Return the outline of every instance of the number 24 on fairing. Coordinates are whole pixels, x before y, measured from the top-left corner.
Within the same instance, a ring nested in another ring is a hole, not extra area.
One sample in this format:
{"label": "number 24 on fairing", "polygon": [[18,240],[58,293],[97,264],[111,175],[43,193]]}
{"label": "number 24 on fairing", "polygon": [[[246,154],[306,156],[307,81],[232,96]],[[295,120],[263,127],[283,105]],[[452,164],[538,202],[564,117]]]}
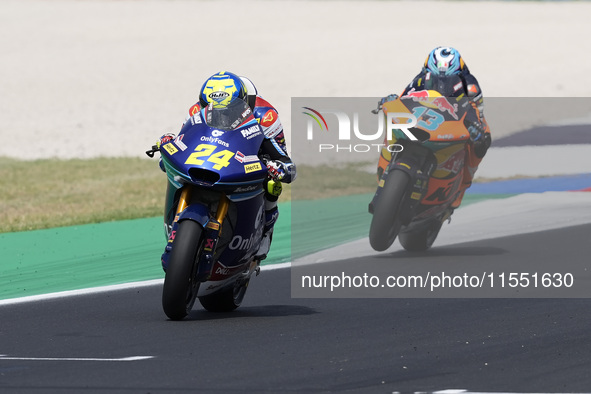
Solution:
{"label": "number 24 on fairing", "polygon": [[235,154],[234,152],[227,150],[222,150],[215,153],[214,152],[218,147],[214,145],[206,144],[200,144],[195,148],[195,152],[190,155],[184,164],[203,165],[207,161],[214,163],[213,169],[218,170],[224,167],[226,167],[230,164],[230,160]]}

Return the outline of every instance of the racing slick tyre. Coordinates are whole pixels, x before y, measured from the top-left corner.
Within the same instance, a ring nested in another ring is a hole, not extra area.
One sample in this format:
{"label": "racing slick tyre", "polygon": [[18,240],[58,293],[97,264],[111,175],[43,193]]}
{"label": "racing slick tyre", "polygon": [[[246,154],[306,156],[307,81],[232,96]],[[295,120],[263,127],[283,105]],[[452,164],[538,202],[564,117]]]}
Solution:
{"label": "racing slick tyre", "polygon": [[389,174],[377,201],[375,203],[373,210],[373,216],[370,227],[369,236],[370,244],[375,251],[383,251],[389,248],[395,240],[400,230],[402,225],[399,213],[407,191],[410,179],[409,175],[404,172],[399,170],[395,170]]}
{"label": "racing slick tyre", "polygon": [[195,280],[196,274],[198,257],[202,249],[204,240],[202,238],[203,229],[199,224],[191,220],[184,220],[180,222],[174,239],[168,266],[165,277],[164,282],[162,298],[162,304],[165,314],[172,320],[182,320],[192,309],[197,296],[200,283]]}

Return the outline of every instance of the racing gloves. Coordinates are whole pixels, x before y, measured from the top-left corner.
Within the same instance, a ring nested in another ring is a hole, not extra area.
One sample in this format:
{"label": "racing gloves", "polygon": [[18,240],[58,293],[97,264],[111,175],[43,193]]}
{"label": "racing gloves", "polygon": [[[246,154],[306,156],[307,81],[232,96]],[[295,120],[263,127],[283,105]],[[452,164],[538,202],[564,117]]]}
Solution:
{"label": "racing gloves", "polygon": [[285,164],[279,161],[267,161],[266,164],[268,173],[271,178],[275,181],[279,181],[284,178],[287,170]]}

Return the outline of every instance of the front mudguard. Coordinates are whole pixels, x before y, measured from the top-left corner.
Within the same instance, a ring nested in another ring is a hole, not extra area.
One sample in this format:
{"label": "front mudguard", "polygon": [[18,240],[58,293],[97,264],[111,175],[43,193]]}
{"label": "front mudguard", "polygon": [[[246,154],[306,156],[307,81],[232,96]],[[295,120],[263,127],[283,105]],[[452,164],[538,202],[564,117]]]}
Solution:
{"label": "front mudguard", "polygon": [[166,252],[170,252],[180,222],[184,220],[192,220],[201,225],[201,227],[205,228],[211,219],[208,207],[204,205],[198,204],[193,204],[186,207],[181,213],[177,214],[172,224],[170,233],[168,239],[167,247],[166,248]]}
{"label": "front mudguard", "polygon": [[[191,220],[199,224],[204,230],[204,247],[201,254],[198,269],[198,277],[204,278],[210,276],[205,271],[210,272],[213,267],[213,256],[219,235],[219,224],[215,219],[210,216],[209,208],[201,204],[191,204],[184,209],[181,213],[177,214],[173,222],[165,250],[161,258],[163,269],[166,272],[171,251],[174,246],[174,241],[180,222],[187,220]],[[202,265],[201,260],[205,260]],[[194,241],[199,243],[199,240]]]}
{"label": "front mudguard", "polygon": [[173,229],[176,224],[178,227],[178,222],[185,220],[192,220],[198,223],[205,228],[207,224],[211,219],[209,209],[207,206],[200,204],[191,204],[184,209],[178,216],[175,220],[175,224],[173,224]]}

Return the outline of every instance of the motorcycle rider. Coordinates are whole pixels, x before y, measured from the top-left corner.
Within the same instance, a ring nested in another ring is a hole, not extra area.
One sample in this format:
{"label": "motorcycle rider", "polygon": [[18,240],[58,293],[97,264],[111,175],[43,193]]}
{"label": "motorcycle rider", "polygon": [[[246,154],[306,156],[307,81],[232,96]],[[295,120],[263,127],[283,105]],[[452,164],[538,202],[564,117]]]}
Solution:
{"label": "motorcycle rider", "polygon": [[[211,104],[215,108],[227,105],[234,100],[243,100],[249,105],[255,118],[261,127],[265,137],[259,150],[258,156],[265,164],[268,170],[268,177],[264,184],[265,196],[265,226],[263,232],[263,239],[259,248],[255,255],[255,259],[262,261],[267,257],[272,239],[273,229],[279,214],[277,202],[282,190],[281,183],[291,183],[296,177],[296,167],[288,154],[282,125],[279,119],[277,110],[259,95],[255,86],[249,79],[229,72],[221,71],[208,78],[203,84],[199,94],[199,101],[190,108],[184,123],[203,108]],[[158,142],[159,146],[175,139],[175,134],[165,134]],[[165,170],[161,164],[161,169]]]}
{"label": "motorcycle rider", "polygon": [[[491,144],[491,136],[489,127],[484,117],[484,106],[482,92],[477,80],[470,72],[460,54],[455,48],[439,46],[432,50],[427,57],[420,72],[405,89],[401,95],[403,97],[420,90],[436,90],[444,96],[460,98],[467,97],[475,110],[475,118],[469,120],[469,128],[472,144],[469,144],[465,162],[466,170],[463,177],[460,192],[458,196],[451,206],[454,209],[460,206],[466,189],[471,186],[472,180],[479,165]],[[380,100],[380,107],[386,102],[396,100],[399,96],[392,94]],[[379,177],[389,160],[380,159]]]}

